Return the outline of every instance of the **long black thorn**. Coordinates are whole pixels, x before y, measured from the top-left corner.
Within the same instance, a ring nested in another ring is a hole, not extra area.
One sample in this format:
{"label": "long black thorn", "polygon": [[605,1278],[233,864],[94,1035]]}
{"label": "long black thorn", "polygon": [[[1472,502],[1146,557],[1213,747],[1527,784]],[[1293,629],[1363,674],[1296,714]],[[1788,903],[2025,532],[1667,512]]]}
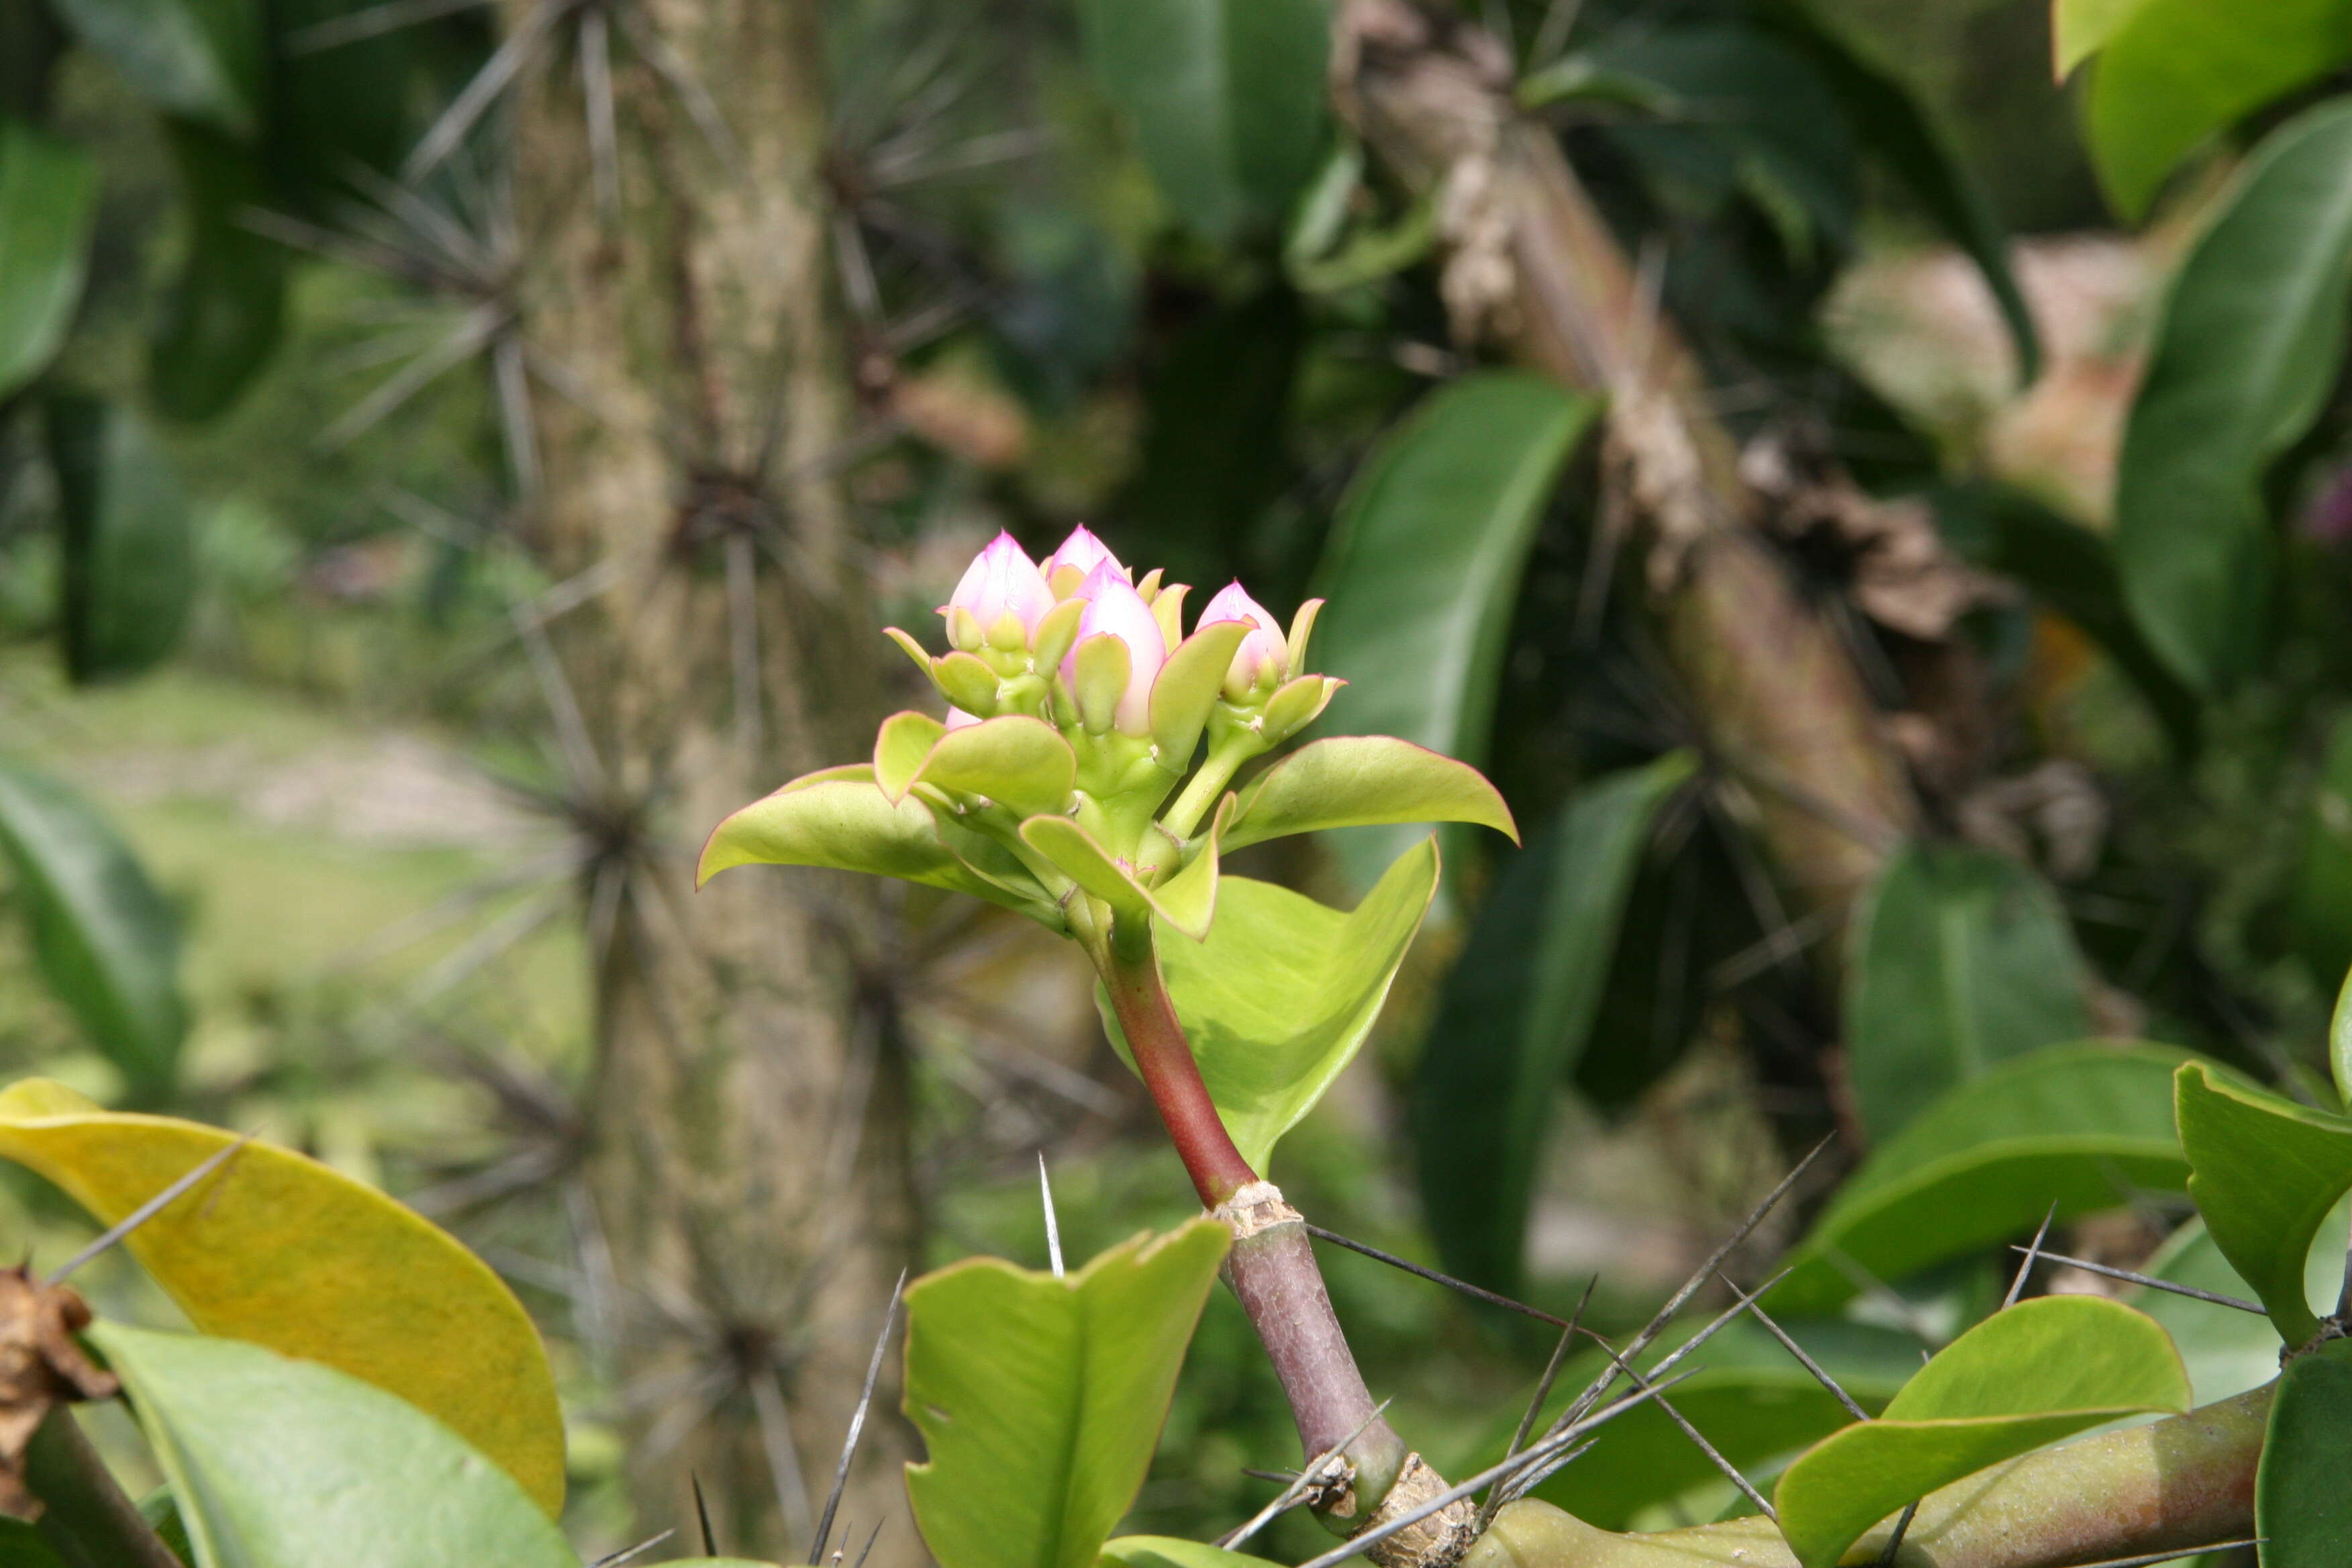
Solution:
{"label": "long black thorn", "polygon": [[1424,1501],[1405,1513],[1354,1536],[1347,1542],[1302,1564],[1299,1568],[1338,1568],[1339,1564],[1493,1482],[1508,1480],[1549,1463],[1583,1434],[1613,1420],[1694,1374],[1684,1374],[1657,1384],[1561,1432],[1550,1435],[1525,1454],[1485,1470]]}
{"label": "long black thorn", "polygon": [[887,1513],[884,1518],[878,1521],[869,1533],[868,1539],[856,1562],[854,1568],[865,1568],[867,1560],[873,1551],[878,1536],[887,1521]]}
{"label": "long black thorn", "polygon": [[[1734,1304],[1663,1359],[1647,1374],[1654,1379],[1668,1372],[1717,1333],[1788,1276],[1789,1270],[1783,1269],[1752,1291],[1739,1294]],[[1586,1415],[1607,1392],[1618,1374],[1614,1365],[1607,1368],[1569,1406],[1548,1431],[1546,1440],[1549,1442]],[[1626,1362],[1646,1346],[1646,1341],[1639,1337],[1622,1354]]]}
{"label": "long black thorn", "polygon": [[1506,1503],[1522,1498],[1596,1446],[1596,1439],[1579,1444],[1558,1456],[1513,1478],[1505,1499]]}
{"label": "long black thorn", "polygon": [[1801,1159],[1671,1298],[1628,1345],[1624,1352],[1629,1361],[1645,1350],[1685,1303],[1712,1278],[1735,1248],[1755,1229],[1834,1140],[1834,1135],[1822,1140]]}
{"label": "long black thorn", "polygon": [[1898,1518],[1886,1545],[1876,1561],[1875,1568],[1892,1568],[1905,1538],[1919,1507],[1919,1500],[1916,1499],[1906,1505]]}
{"label": "long black thorn", "polygon": [[[1705,1457],[1774,1523],[1778,1523],[1777,1510],[1749,1480],[1696,1426],[1661,1395],[1654,1402]],[[1653,1385],[1597,1333],[1590,1335],[1638,1390],[1649,1391]]]}
{"label": "long black thorn", "polygon": [[891,1294],[883,1324],[874,1348],[859,1401],[851,1417],[833,1484],[818,1522],[814,1540],[806,1560],[810,1564],[820,1564],[867,1415],[905,1286],[906,1272],[903,1268]]}
{"label": "long black thorn", "polygon": [[1240,1468],[1239,1473],[1252,1479],[1286,1485],[1297,1479],[1299,1472],[1292,1471],[1271,1470],[1244,1466]]}
{"label": "long black thorn", "polygon": [[677,1533],[673,1526],[632,1546],[597,1560],[588,1568],[618,1568],[667,1541]]}
{"label": "long black thorn", "polygon": [[1565,1329],[1570,1321],[1520,1301],[1413,1262],[1307,1222],[1304,1226],[1310,1236],[1356,1252],[1429,1281],[1445,1287],[1471,1298]]}
{"label": "long black thorn", "polygon": [[2222,1306],[2256,1315],[2266,1315],[2267,1310],[2259,1304],[2220,1293],[2209,1291],[2104,1264],[2043,1251],[2040,1256],[2045,1260],[2126,1282]]}
{"label": "long black thorn", "polygon": [[1858,1420],[1869,1420],[1871,1416],[1842,1386],[1831,1373],[1808,1352],[1755,1301],[1750,1301],[1748,1310],[1770,1334]]}
{"label": "long black thorn", "polygon": [[2053,1199],[2030,1246],[2024,1249],[2024,1255],[2004,1298],[2000,1309],[2004,1310],[2016,1304],[2038,1258],[2042,1256],[2042,1246],[2054,1219],[2058,1201]]}
{"label": "long black thorn", "polygon": [[699,1483],[698,1476],[690,1472],[689,1476],[704,1552],[709,1556],[717,1556],[717,1547],[711,1521],[703,1490]]}
{"label": "long black thorn", "polygon": [[51,1274],[48,1283],[53,1286],[61,1282],[80,1267],[121,1243],[250,1143],[253,1135],[247,1132],[220,1149],[152,1196],[75,1254]]}
{"label": "long black thorn", "polygon": [[[1565,1326],[1518,1425],[1505,1456],[1507,1460],[1521,1451],[1549,1395],[1567,1352],[1580,1327],[1581,1318],[1597,1284],[1597,1273],[1591,1277],[1569,1324]],[[1503,1500],[1498,1488],[1481,1507],[1478,1523],[1481,1535]]]}

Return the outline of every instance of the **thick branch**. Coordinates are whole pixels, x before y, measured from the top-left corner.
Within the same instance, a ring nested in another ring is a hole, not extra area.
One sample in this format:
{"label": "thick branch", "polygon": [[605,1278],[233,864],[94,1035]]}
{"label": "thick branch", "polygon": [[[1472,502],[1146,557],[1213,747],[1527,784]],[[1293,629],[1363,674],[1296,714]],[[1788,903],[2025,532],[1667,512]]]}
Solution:
{"label": "thick branch", "polygon": [[44,1506],[36,1525],[47,1544],[71,1568],[182,1568],[178,1557],[166,1546],[107,1468],[68,1406],[60,1404],[52,1409],[32,1439],[26,1455],[26,1481]]}
{"label": "thick branch", "polygon": [[[1941,1489],[1925,1500],[1895,1560],[1896,1568],[2052,1568],[2243,1538],[2252,1526],[2255,1474],[2273,1392],[2269,1385],[2185,1415],[2037,1452]],[[1752,1568],[1794,1568],[1795,1560],[1776,1528],[1758,1518],[1674,1531],[1622,1535],[1592,1528],[1547,1503],[1523,1502],[1505,1509],[1464,1561],[1464,1568],[1696,1568],[1714,1563]],[[1866,1536],[1849,1560],[1875,1561],[1892,1521]]]}
{"label": "thick branch", "polygon": [[1510,100],[1509,60],[1487,35],[1393,0],[1351,0],[1339,21],[1333,87],[1341,110],[1402,180],[1436,194],[1449,253],[1444,290],[1458,334],[1499,336],[1522,358],[1570,386],[1609,398],[1611,470],[1640,523],[1670,653],[1719,764],[1744,787],[1763,842],[1799,906],[1834,913],[1874,874],[1886,849],[1912,827],[1916,806],[1846,647],[1802,596],[1754,526],[1758,504],[1738,473],[1736,444],[1708,407],[1696,363],[1592,205],[1548,129],[1518,119]]}

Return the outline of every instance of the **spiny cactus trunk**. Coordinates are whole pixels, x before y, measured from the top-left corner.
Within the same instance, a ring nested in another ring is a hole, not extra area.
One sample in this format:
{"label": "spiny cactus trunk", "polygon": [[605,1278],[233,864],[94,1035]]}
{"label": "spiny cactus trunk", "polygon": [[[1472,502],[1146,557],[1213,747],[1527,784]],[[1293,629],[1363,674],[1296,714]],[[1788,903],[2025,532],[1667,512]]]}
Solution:
{"label": "spiny cactus trunk", "polygon": [[[861,1002],[856,974],[875,907],[847,879],[742,877],[692,891],[692,849],[726,812],[798,773],[862,751],[875,719],[873,635],[848,510],[833,476],[851,417],[828,278],[821,12],[767,0],[632,0],[635,21],[602,5],[571,9],[522,89],[515,128],[522,334],[544,375],[532,388],[541,483],[523,523],[560,576],[604,567],[613,583],[552,628],[596,764],[574,784],[601,803],[586,816],[614,869],[583,878],[598,952],[593,1188],[614,1281],[614,1370],[628,1390],[629,1470],[646,1526],[696,1536],[690,1474],[708,1496],[722,1551],[801,1561],[912,1231],[902,1077],[886,1012]],[[877,1564],[919,1563],[922,1551],[903,1511],[893,1358],[841,1510],[860,1534],[886,1519]],[[575,28],[611,25],[618,204],[602,212]],[[696,87],[715,105],[724,137],[698,123]],[[676,55],[648,59],[640,27]]]}

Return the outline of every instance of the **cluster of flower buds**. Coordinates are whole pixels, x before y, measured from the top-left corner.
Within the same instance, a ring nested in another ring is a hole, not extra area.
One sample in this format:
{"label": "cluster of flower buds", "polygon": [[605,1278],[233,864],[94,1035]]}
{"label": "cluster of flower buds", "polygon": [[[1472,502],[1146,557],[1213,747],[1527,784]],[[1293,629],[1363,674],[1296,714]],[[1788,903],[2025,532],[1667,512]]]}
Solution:
{"label": "cluster of flower buds", "polygon": [[1413,821],[1470,820],[1512,831],[1508,809],[1475,769],[1392,737],[1338,736],[1298,749],[1234,791],[1239,770],[1310,724],[1343,682],[1303,670],[1318,601],[1307,602],[1286,634],[1237,582],[1213,596],[1188,636],[1181,623],[1187,589],[1150,572],[1139,580],[1083,527],[1040,563],[1002,533],[972,562],[941,610],[950,651],[935,657],[898,627],[888,632],[949,701],[945,719],[909,710],[881,724],[871,760],[804,774],[722,821],[704,850],[701,876],[751,863],[827,866],[891,876],[996,901],[1076,938],[1105,963],[1115,936],[1146,934],[1156,921],[1199,940],[1213,918],[1221,848],[1329,827]]}
{"label": "cluster of flower buds", "polygon": [[1319,600],[1304,605],[1286,637],[1276,618],[1234,582],[1208,601],[1189,637],[1181,626],[1187,585],[1165,583],[1156,569],[1139,580],[1089,530],[1080,526],[1041,563],[1002,531],[973,560],[940,610],[951,651],[935,658],[899,627],[887,630],[948,700],[950,731],[1005,715],[1040,718],[1060,731],[1076,752],[1082,821],[1101,815],[1124,849],[1192,765],[1204,732],[1211,741],[1202,789],[1189,794],[1164,826],[1187,837],[1238,767],[1312,722],[1341,682],[1299,672]]}

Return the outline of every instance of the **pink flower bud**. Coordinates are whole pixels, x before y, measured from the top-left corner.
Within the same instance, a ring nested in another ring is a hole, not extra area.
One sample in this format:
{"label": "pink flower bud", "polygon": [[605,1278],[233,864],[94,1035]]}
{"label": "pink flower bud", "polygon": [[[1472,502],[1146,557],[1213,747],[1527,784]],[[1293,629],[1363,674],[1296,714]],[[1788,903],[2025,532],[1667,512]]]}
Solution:
{"label": "pink flower bud", "polygon": [[1041,567],[1046,582],[1058,584],[1055,591],[1058,597],[1068,598],[1079,591],[1078,586],[1104,563],[1123,579],[1129,579],[1131,574],[1089,530],[1082,525],[1076,527]]}
{"label": "pink flower bud", "polygon": [[1061,666],[1063,679],[1076,689],[1077,652],[1092,637],[1108,635],[1126,645],[1129,662],[1129,680],[1118,701],[1115,723],[1119,730],[1133,736],[1150,733],[1150,697],[1152,685],[1168,656],[1166,640],[1152,611],[1125,578],[1123,568],[1106,552],[1078,587],[1076,595],[1087,601],[1075,646]]}
{"label": "pink flower bud", "polygon": [[1001,531],[967,568],[941,613],[954,628],[957,610],[969,611],[982,636],[997,642],[1012,637],[1013,626],[1019,629],[1014,647],[1024,641],[1040,618],[1055,602],[1043,574],[1008,533]]}
{"label": "pink flower bud", "polygon": [[980,717],[950,704],[946,717],[944,727],[947,731],[952,731],[982,722]]}
{"label": "pink flower bud", "polygon": [[1202,609],[1197,626],[1202,628],[1219,622],[1242,622],[1252,627],[1237,649],[1225,679],[1224,690],[1229,700],[1239,700],[1255,685],[1272,686],[1288,677],[1286,644],[1275,616],[1252,598],[1236,580],[1216,594]]}

